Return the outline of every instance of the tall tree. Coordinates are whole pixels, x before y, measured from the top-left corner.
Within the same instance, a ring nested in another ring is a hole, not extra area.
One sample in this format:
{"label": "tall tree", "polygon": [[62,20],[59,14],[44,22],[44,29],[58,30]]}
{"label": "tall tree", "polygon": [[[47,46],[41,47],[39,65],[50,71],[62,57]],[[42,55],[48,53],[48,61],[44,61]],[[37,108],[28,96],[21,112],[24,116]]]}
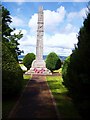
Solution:
{"label": "tall tree", "polygon": [[75,103],[76,103],[79,110],[82,116],[85,117],[86,120],[87,116],[89,116],[90,112],[89,113],[90,109],[90,104],[89,106],[90,98],[89,94],[90,88],[90,71],[89,73],[90,69],[90,11],[89,7],[90,9],[90,3],[88,6],[87,18],[84,20],[82,28],[81,27],[78,35],[78,42],[77,47],[70,57],[70,63],[69,61],[66,73],[66,76],[63,77],[64,81],[64,86],[65,84],[67,88],[68,88],[71,95]]}
{"label": "tall tree", "polygon": [[15,28],[11,28],[10,25],[10,24],[12,21],[10,16],[10,12],[5,8],[2,6],[2,39],[5,45],[5,42],[7,46],[10,50],[16,60],[18,60],[17,57],[18,59],[18,55],[20,55],[23,51],[20,50],[18,46],[19,45],[18,40],[19,40],[23,37],[23,33],[22,35],[21,31],[17,34],[14,33],[13,35],[10,33],[14,32]]}
{"label": "tall tree", "polygon": [[2,36],[5,38],[7,38],[7,36],[10,36],[12,31],[14,30],[10,28],[9,25],[12,21],[11,20],[10,13],[6,8],[5,9],[3,5],[2,8]]}
{"label": "tall tree", "polygon": [[17,61],[15,61],[19,59],[17,59],[17,55],[21,52],[18,47],[19,44],[18,41],[22,36],[21,31],[16,35],[17,34],[12,35],[11,32],[15,30],[13,29],[8,25],[12,22],[11,19],[10,14],[8,10],[6,8],[2,7],[2,89],[3,99],[10,98],[15,95],[19,93],[21,91],[23,83],[23,72],[20,67]]}

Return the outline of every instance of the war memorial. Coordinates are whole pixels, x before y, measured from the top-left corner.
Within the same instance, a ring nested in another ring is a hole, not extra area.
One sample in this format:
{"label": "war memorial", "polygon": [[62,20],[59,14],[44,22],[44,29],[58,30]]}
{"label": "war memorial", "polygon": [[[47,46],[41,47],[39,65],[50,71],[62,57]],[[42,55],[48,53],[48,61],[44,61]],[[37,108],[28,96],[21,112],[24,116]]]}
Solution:
{"label": "war memorial", "polygon": [[51,75],[52,74],[51,71],[46,68],[46,65],[44,60],[43,59],[43,42],[44,28],[44,15],[43,8],[41,5],[39,8],[38,15],[37,30],[37,34],[36,49],[36,59],[32,62],[32,66],[31,66],[30,70],[29,70],[24,74],[36,74],[49,75],[47,74]]}

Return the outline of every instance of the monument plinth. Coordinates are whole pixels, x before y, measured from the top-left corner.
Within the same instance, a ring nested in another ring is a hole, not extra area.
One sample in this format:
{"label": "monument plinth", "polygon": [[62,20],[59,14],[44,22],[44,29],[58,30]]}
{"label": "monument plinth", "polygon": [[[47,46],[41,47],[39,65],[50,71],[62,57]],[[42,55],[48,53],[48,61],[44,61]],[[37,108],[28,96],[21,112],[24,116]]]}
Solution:
{"label": "monument plinth", "polygon": [[52,74],[51,71],[46,68],[46,65],[44,60],[43,59],[43,41],[44,27],[44,18],[43,7],[41,7],[43,6],[39,7],[38,16],[38,20],[37,25],[38,23],[37,32],[37,36],[36,51],[36,59],[32,62],[32,66],[31,66],[30,70],[29,70],[24,74]]}

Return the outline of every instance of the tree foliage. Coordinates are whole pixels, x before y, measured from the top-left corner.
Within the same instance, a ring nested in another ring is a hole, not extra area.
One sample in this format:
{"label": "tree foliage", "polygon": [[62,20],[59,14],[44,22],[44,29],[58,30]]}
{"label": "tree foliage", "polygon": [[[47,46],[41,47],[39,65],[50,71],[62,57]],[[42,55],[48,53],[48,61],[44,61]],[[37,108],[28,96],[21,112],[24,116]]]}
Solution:
{"label": "tree foliage", "polygon": [[67,70],[70,63],[70,56],[66,58],[63,64],[62,71],[62,76],[64,80],[65,84],[66,83],[65,79],[66,81],[68,77]]}
{"label": "tree foliage", "polygon": [[78,43],[76,49],[75,49],[70,57],[70,61],[69,64],[67,63],[68,68],[67,66],[66,69],[66,74],[63,73],[64,85],[68,88],[72,98],[73,98],[74,102],[76,103],[78,108],[80,112],[83,117],[87,118],[87,117],[89,114],[90,108],[89,104],[90,98],[89,94],[90,86],[90,71],[89,73],[90,69],[90,9],[88,9],[88,11],[87,18],[84,20],[83,25],[80,29],[78,36]]}
{"label": "tree foliage", "polygon": [[53,71],[54,70],[58,70],[61,66],[61,61],[57,54],[54,52],[52,52],[47,56],[46,61],[46,66],[49,70]]}
{"label": "tree foliage", "polygon": [[11,20],[10,13],[7,9],[2,6],[2,36],[5,37],[10,36],[10,33],[14,30],[10,28],[9,25],[12,21]]}
{"label": "tree foliage", "polygon": [[2,6],[2,42],[6,43],[7,46],[10,50],[16,60],[18,60],[18,55],[19,55],[24,51],[19,50],[18,44],[19,46],[18,40],[19,40],[23,37],[23,33],[22,35],[21,31],[17,34],[14,33],[13,35],[12,32],[14,32],[15,28],[12,28],[9,26],[12,21],[10,16],[10,12],[5,8]]}
{"label": "tree foliage", "polygon": [[22,36],[21,31],[19,34],[15,34],[13,35],[10,33],[14,32],[15,29],[13,29],[9,26],[12,21],[11,20],[10,14],[8,10],[2,6],[1,5],[0,7],[2,7],[2,12],[0,8],[0,12],[2,13],[2,90],[3,98],[6,97],[10,98],[11,96],[16,94],[16,93],[20,92],[20,91],[22,88],[23,73],[17,61],[18,61],[17,57],[20,52],[21,52],[18,47],[19,43],[18,44],[18,40],[22,38]]}
{"label": "tree foliage", "polygon": [[35,58],[35,54],[33,53],[29,53],[26,55],[25,56],[23,59],[23,64],[28,68],[26,69],[30,69],[32,63]]}
{"label": "tree foliage", "polygon": [[3,97],[8,96],[8,98],[13,95],[14,95],[19,92],[22,88],[23,73],[19,65],[8,48],[3,42],[2,45],[2,91]]}

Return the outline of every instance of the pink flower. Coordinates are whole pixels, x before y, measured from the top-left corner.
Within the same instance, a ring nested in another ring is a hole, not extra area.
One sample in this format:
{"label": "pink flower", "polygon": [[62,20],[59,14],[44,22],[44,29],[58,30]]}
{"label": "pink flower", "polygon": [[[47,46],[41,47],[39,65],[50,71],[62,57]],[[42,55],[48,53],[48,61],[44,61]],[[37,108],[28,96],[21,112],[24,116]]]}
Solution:
{"label": "pink flower", "polygon": [[44,73],[45,69],[43,68],[39,70],[36,68],[34,68],[35,73]]}

